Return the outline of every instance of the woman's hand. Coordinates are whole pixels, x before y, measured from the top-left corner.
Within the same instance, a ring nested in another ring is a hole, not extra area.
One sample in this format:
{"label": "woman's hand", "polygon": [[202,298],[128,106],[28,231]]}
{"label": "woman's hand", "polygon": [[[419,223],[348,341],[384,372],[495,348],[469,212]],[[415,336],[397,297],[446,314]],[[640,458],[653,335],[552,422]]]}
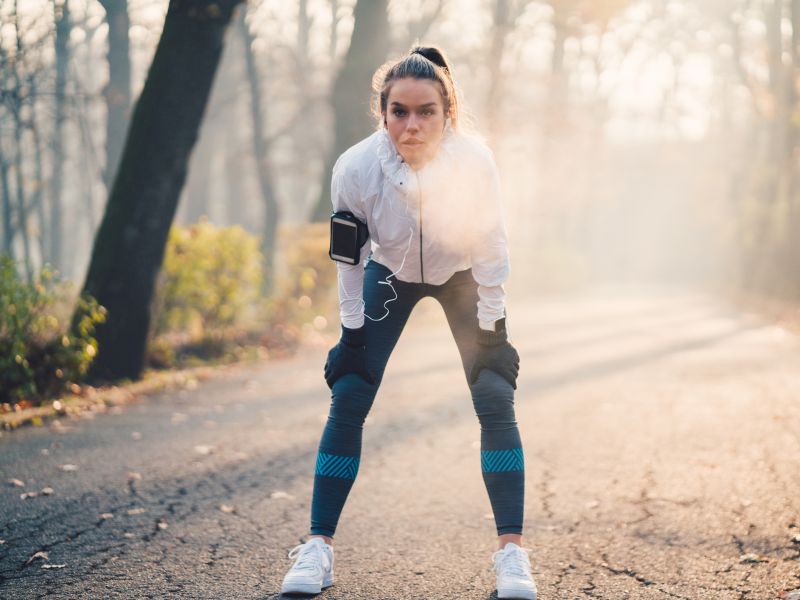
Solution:
{"label": "woman's hand", "polygon": [[327,384],[331,389],[336,381],[345,374],[356,374],[360,376],[369,384],[375,384],[374,378],[366,366],[366,335],[364,327],[353,329],[342,326],[342,333],[340,341],[329,352],[324,368],[324,374]]}
{"label": "woman's hand", "polygon": [[477,335],[478,339],[479,350],[470,374],[470,384],[474,384],[477,380],[481,370],[486,369],[492,370],[501,376],[516,390],[516,380],[518,376],[520,358],[518,353],[508,340],[507,332],[504,328],[497,332],[484,330],[479,328]]}

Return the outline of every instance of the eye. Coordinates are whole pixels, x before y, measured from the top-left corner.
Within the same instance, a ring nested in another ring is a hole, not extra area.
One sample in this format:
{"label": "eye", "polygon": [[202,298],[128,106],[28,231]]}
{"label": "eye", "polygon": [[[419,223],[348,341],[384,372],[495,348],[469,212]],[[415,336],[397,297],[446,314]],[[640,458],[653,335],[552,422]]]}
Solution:
{"label": "eye", "polygon": [[404,116],[405,112],[404,110],[400,109],[394,109],[393,113],[396,117],[400,117]]}
{"label": "eye", "polygon": [[424,109],[421,113],[425,116],[430,116],[434,114],[434,110],[430,109]]}

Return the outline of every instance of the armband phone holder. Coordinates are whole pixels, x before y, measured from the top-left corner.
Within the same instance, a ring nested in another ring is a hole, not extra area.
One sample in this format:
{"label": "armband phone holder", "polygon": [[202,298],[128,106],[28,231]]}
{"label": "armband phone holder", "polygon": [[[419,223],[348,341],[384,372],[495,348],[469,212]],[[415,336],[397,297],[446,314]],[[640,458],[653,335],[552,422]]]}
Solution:
{"label": "armband phone holder", "polygon": [[329,256],[333,260],[353,265],[359,264],[361,249],[369,237],[367,225],[361,221],[350,212],[340,211],[332,214],[330,221],[330,241]]}

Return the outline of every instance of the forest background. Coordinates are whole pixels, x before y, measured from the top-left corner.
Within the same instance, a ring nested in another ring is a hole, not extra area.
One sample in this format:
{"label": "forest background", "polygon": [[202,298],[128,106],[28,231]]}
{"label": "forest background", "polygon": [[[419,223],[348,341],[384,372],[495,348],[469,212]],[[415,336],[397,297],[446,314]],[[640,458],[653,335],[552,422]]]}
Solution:
{"label": "forest background", "polygon": [[16,411],[64,393],[84,394],[84,383],[138,379],[145,369],[286,353],[303,338],[336,334],[335,269],[327,257],[330,170],[335,156],[376,128],[368,110],[372,72],[385,60],[402,54],[418,41],[440,45],[449,55],[472,126],[492,146],[501,169],[515,293],[562,293],[611,284],[686,287],[785,306],[795,315],[800,294],[800,198],[797,193],[800,72],[800,0],[301,0],[297,2],[216,0],[4,0],[0,12],[0,398],[4,412]]}

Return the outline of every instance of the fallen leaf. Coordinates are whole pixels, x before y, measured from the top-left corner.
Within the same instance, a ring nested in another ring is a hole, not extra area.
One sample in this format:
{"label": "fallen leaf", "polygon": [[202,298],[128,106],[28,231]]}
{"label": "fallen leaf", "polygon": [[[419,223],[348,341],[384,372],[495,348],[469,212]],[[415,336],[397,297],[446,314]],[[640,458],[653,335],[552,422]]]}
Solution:
{"label": "fallen leaf", "polygon": [[177,412],[172,414],[171,421],[174,424],[176,424],[184,422],[188,419],[188,415],[181,413]]}
{"label": "fallen leaf", "polygon": [[5,544],[5,540],[0,539],[0,545],[1,545]]}
{"label": "fallen leaf", "polygon": [[37,559],[49,560],[48,553],[44,551],[39,551],[35,553],[26,561],[25,565],[27,565]]}
{"label": "fallen leaf", "polygon": [[274,499],[291,499],[294,497],[284,491],[276,491],[271,493],[270,497]]}
{"label": "fallen leaf", "polygon": [[45,564],[40,567],[43,569],[58,569],[65,568],[67,564]]}
{"label": "fallen leaf", "polygon": [[40,493],[43,495],[53,495],[54,491],[53,488],[49,487],[46,487],[42,489]]}
{"label": "fallen leaf", "polygon": [[135,534],[130,532],[127,532],[123,534],[124,537],[130,539],[135,537]]}
{"label": "fallen leaf", "polygon": [[203,456],[211,454],[214,450],[214,447],[209,445],[198,445],[194,447],[195,452]]}
{"label": "fallen leaf", "polygon": [[146,508],[136,507],[138,508],[133,508],[128,510],[127,513],[129,515],[136,515],[141,514],[146,512],[147,510]]}
{"label": "fallen leaf", "polygon": [[792,542],[796,544],[800,544],[800,534],[795,534],[791,539]]}
{"label": "fallen leaf", "polygon": [[142,475],[138,472],[129,472],[128,471],[127,476],[128,481],[140,480],[142,479]]}
{"label": "fallen leaf", "polygon": [[28,498],[34,498],[38,496],[40,492],[33,491],[31,492],[26,492],[21,494],[20,497],[22,500],[26,500]]}
{"label": "fallen leaf", "polygon": [[114,518],[114,515],[111,513],[104,513],[100,514],[99,518],[103,520],[106,520]]}
{"label": "fallen leaf", "polygon": [[234,506],[226,504],[221,504],[218,509],[224,513],[232,513],[236,512],[236,508]]}
{"label": "fallen leaf", "polygon": [[23,481],[15,478],[11,478],[7,480],[9,484],[16,487],[22,487],[25,485]]}
{"label": "fallen leaf", "polygon": [[60,469],[65,472],[73,472],[77,471],[79,467],[77,465],[71,464],[65,464],[60,466]]}
{"label": "fallen leaf", "polygon": [[157,522],[157,528],[161,530],[166,530],[168,527],[168,523],[162,520],[161,520]]}
{"label": "fallen leaf", "polygon": [[49,449],[46,448],[42,448],[40,451],[41,454],[45,456],[49,455]]}
{"label": "fallen leaf", "polygon": [[591,500],[584,505],[588,509],[593,509],[598,508],[600,504],[599,501],[595,500]]}
{"label": "fallen leaf", "polygon": [[767,562],[770,560],[766,557],[762,556],[755,553],[750,553],[739,556],[740,562],[745,563],[756,563]]}

